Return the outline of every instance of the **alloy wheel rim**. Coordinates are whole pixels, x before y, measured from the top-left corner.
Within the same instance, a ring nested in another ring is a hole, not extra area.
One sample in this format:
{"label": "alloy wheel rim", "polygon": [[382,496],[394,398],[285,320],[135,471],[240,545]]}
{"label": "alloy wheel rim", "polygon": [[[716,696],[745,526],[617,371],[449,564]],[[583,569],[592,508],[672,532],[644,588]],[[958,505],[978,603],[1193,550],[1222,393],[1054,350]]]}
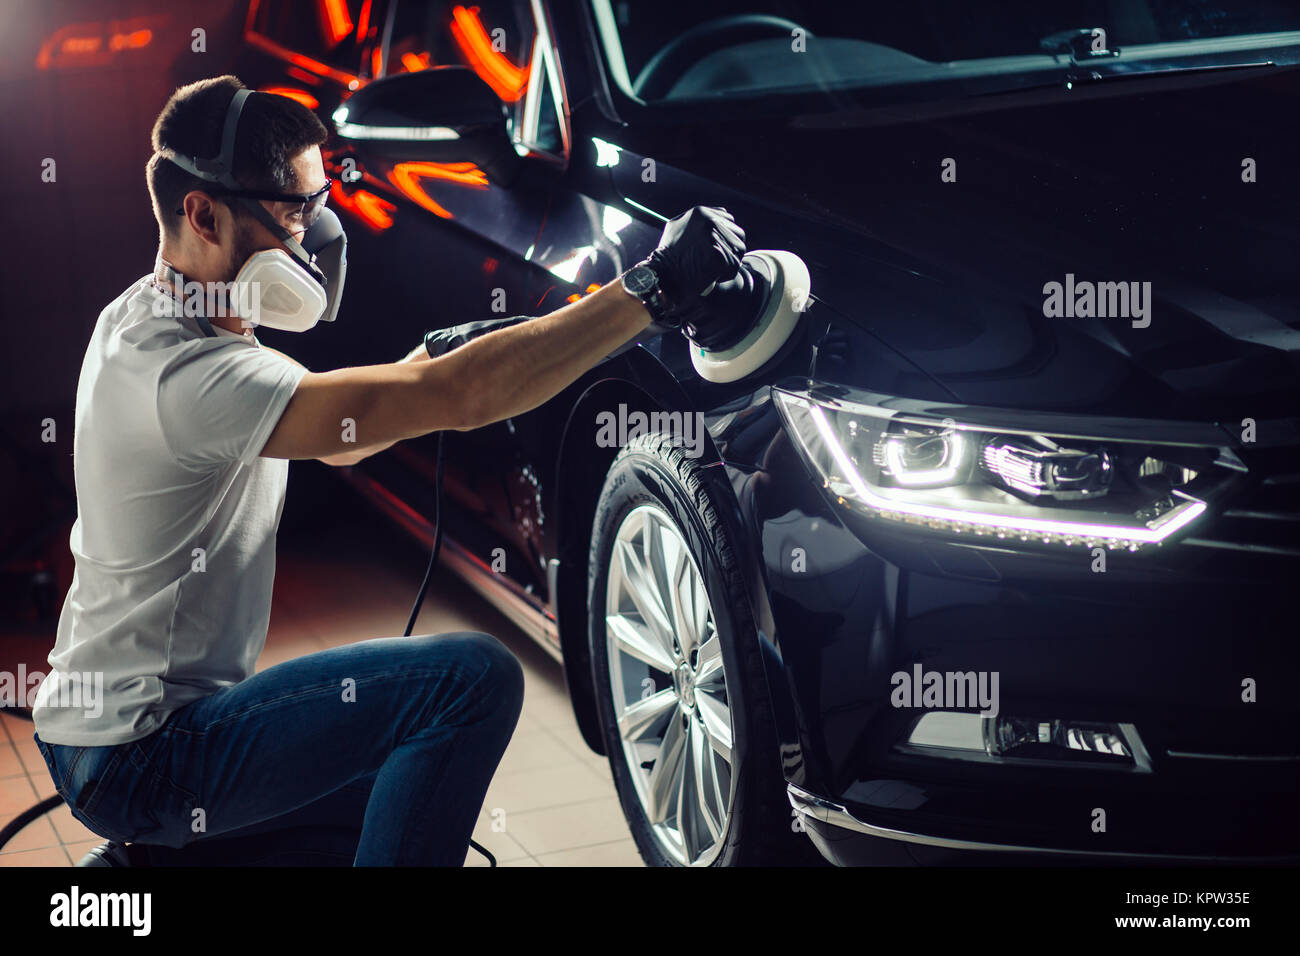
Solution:
{"label": "alloy wheel rim", "polygon": [[687,544],[672,519],[656,505],[641,505],[631,511],[619,526],[609,564],[606,595],[606,642],[616,721],[624,755],[642,809],[663,852],[682,865],[709,865],[722,849],[731,803],[734,730],[719,637],[703,578]]}

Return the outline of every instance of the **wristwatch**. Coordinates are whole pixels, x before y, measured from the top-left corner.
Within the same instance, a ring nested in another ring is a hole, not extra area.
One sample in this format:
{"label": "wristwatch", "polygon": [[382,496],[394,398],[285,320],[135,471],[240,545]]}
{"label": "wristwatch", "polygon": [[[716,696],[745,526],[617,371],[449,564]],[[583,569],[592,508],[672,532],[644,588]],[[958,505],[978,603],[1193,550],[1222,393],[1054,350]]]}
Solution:
{"label": "wristwatch", "polygon": [[652,267],[645,262],[640,262],[629,269],[620,277],[623,289],[640,300],[650,314],[654,322],[661,325],[672,325],[673,323],[665,314],[668,306],[660,284],[658,275]]}

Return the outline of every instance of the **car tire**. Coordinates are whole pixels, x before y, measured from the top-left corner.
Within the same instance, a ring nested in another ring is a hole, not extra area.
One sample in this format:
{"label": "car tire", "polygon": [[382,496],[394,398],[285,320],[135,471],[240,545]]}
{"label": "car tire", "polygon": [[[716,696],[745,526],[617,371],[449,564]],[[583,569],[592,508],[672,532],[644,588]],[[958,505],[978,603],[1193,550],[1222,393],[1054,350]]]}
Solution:
{"label": "car tire", "polygon": [[[653,432],[629,441],[611,464],[595,511],[588,568],[588,633],[597,711],[616,789],[637,848],[648,866],[824,865],[808,837],[793,825],[758,642],[733,542],[710,495],[699,464],[668,435]],[[658,581],[658,615],[635,586]],[[727,741],[719,715],[725,710],[732,737]],[[698,599],[701,590],[707,597],[705,624]],[[725,816],[721,811],[723,791],[727,798]],[[615,710],[626,718],[622,731]],[[667,578],[674,578],[677,602]]]}

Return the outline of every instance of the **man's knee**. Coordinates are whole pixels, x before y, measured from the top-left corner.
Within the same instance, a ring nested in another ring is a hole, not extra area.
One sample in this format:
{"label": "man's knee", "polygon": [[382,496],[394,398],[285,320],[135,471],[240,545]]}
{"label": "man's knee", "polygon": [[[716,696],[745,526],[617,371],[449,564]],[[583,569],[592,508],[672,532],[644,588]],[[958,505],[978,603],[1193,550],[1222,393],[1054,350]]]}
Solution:
{"label": "man's knee", "polygon": [[461,645],[467,670],[480,674],[485,687],[493,696],[498,706],[513,708],[517,714],[522,708],[524,689],[524,678],[523,669],[517,657],[499,639],[482,632],[460,632],[443,636],[440,640],[451,640]]}

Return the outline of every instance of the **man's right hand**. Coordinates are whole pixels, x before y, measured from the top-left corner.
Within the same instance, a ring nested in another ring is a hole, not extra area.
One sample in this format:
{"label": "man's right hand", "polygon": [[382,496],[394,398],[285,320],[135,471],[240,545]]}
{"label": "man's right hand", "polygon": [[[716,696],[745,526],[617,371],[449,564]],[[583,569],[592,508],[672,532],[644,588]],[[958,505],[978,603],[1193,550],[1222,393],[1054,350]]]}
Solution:
{"label": "man's right hand", "polygon": [[657,249],[648,257],[647,264],[656,272],[666,303],[665,316],[679,323],[701,307],[700,296],[715,284],[732,279],[740,268],[740,261],[745,253],[744,232],[728,211],[720,207],[696,206],[666,223]]}

